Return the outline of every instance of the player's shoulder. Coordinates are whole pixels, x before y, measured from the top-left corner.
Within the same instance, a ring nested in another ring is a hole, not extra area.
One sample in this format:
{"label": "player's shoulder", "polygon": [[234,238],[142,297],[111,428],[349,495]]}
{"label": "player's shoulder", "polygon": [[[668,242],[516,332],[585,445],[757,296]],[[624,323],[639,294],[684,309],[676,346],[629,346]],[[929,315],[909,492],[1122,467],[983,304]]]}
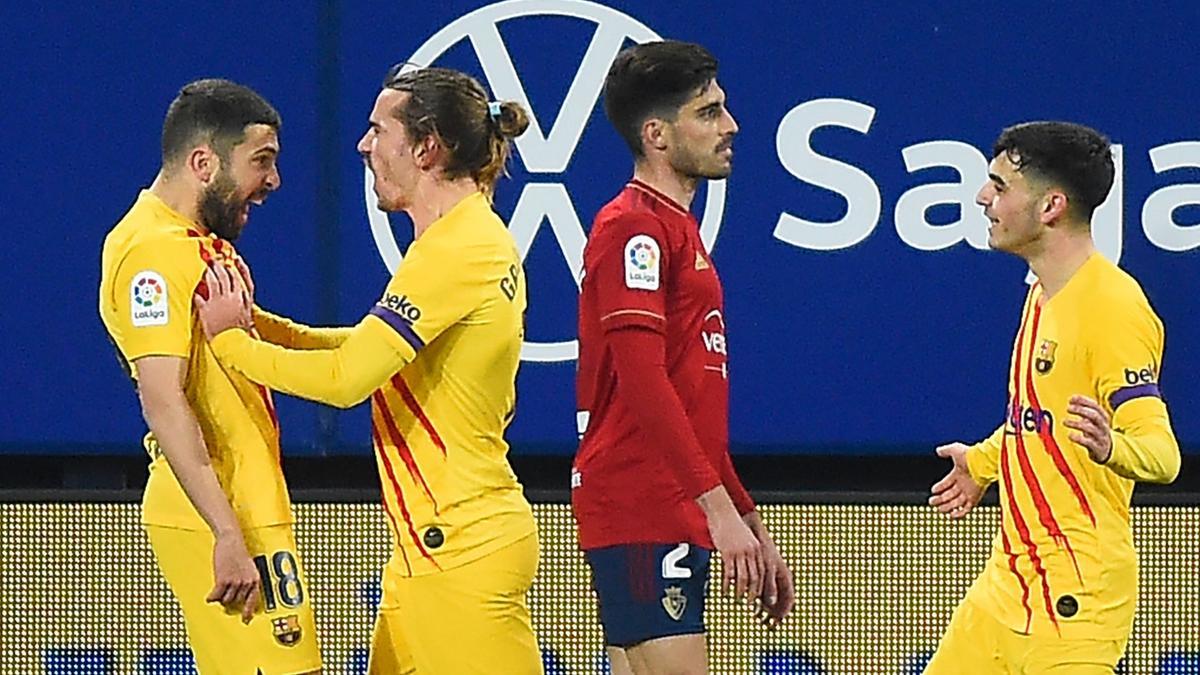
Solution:
{"label": "player's shoulder", "polygon": [[619,195],[602,207],[595,217],[589,238],[597,241],[614,240],[624,241],[638,235],[649,236],[657,240],[669,238],[670,228],[662,215],[650,203],[626,187]]}
{"label": "player's shoulder", "polygon": [[138,227],[136,223],[127,228],[120,224],[106,238],[104,255],[106,274],[135,273],[139,270],[125,269],[133,267],[152,269],[164,277],[199,278],[205,269],[203,250],[204,245],[202,236],[183,227]]}
{"label": "player's shoulder", "polygon": [[1097,253],[1086,263],[1088,276],[1082,301],[1088,312],[1106,326],[1138,324],[1150,327],[1161,326],[1161,321],[1153,309],[1140,283],[1128,272]]}
{"label": "player's shoulder", "polygon": [[1151,311],[1148,299],[1141,284],[1128,272],[1101,255],[1097,254],[1086,263],[1091,268],[1087,293],[1089,299],[1103,302],[1109,306],[1119,306],[1127,309],[1136,308]]}

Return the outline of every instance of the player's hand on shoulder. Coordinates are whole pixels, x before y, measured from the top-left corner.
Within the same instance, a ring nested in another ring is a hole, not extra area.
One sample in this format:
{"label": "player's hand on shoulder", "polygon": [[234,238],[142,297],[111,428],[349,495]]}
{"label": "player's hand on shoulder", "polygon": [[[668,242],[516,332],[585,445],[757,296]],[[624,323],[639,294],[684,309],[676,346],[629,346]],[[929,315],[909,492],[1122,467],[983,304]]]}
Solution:
{"label": "player's hand on shoulder", "polygon": [[936,451],[939,456],[951,460],[953,464],[948,474],[932,486],[929,504],[942,513],[954,519],[962,518],[978,504],[983,495],[984,490],[971,476],[967,465],[966,454],[969,446],[959,442],[938,446]]}
{"label": "player's hand on shoulder", "polygon": [[750,529],[731,508],[730,515],[716,518],[709,518],[709,530],[715,547],[722,557],[723,576],[722,589],[725,593],[733,592],[735,598],[751,603],[762,595],[763,581],[766,572],[761,544]]}
{"label": "player's hand on shoulder", "polygon": [[213,561],[215,584],[212,590],[206,598],[206,602],[220,602],[228,612],[241,612],[243,623],[249,623],[258,606],[261,582],[258,570],[250,557],[240,532],[226,535],[218,535],[214,544]]}
{"label": "player's hand on shoulder", "polygon": [[210,340],[223,331],[233,328],[251,328],[253,324],[251,312],[252,298],[252,290],[248,290],[241,274],[231,271],[226,265],[218,264],[209,267],[205,274],[203,287],[207,292],[207,297],[199,291],[195,294],[194,299],[206,336]]}

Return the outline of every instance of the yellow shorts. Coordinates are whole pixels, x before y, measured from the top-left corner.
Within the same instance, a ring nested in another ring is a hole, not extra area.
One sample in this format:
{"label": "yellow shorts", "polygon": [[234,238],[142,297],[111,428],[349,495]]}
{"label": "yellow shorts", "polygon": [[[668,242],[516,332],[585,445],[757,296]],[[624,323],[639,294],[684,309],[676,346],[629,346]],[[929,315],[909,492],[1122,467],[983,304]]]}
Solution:
{"label": "yellow shorts", "polygon": [[382,600],[374,629],[368,669],[369,675],[471,675],[476,674],[539,675],[543,672],[540,653],[531,623],[527,597],[538,563],[538,538],[534,534],[483,558],[443,572],[413,577],[400,576],[389,569],[384,572]]}
{"label": "yellow shorts", "polygon": [[925,675],[1042,675],[1112,675],[1125,649],[1125,640],[1076,639],[1064,640],[1054,635],[1024,635],[1008,628],[971,602],[964,600],[957,608],[935,654],[924,671]]}
{"label": "yellow shorts", "polygon": [[263,591],[257,613],[248,625],[242,623],[240,613],[227,612],[220,603],[208,603],[205,599],[215,584],[212,563],[214,537],[208,530],[198,531],[147,525],[146,530],[160,570],[182,608],[189,641],[199,673],[206,675],[242,674],[289,675],[319,670],[322,665],[308,585],[297,550],[291,524],[258,528],[244,533],[246,545],[263,578]]}

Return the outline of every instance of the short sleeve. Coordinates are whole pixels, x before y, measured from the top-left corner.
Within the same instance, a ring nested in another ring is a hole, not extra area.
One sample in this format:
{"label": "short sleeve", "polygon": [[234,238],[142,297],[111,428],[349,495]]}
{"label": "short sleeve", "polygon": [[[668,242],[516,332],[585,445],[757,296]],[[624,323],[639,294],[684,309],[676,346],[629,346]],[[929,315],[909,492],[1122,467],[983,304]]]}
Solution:
{"label": "short sleeve", "polygon": [[669,246],[662,223],[651,216],[640,214],[626,214],[603,223],[602,244],[594,249],[594,259],[585,261],[586,275],[583,283],[592,285],[596,299],[600,325],[606,331],[632,325],[641,326],[664,333],[666,325],[666,306],[667,284],[664,272],[669,268]]}
{"label": "short sleeve", "polygon": [[186,357],[189,353],[193,327],[192,298],[205,270],[195,242],[187,241],[151,242],[134,247],[117,266],[113,285],[114,339],[125,358],[130,361],[144,356],[157,355]]}

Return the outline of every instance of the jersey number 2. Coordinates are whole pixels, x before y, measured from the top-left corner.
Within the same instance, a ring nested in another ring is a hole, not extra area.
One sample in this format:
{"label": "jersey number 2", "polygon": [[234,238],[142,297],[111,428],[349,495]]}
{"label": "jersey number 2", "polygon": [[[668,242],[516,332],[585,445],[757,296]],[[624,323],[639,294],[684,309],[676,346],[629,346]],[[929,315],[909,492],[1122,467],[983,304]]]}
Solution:
{"label": "jersey number 2", "polygon": [[687,579],[692,577],[692,570],[679,562],[688,555],[690,549],[689,544],[685,542],[680,544],[664,556],[661,565],[662,579]]}

